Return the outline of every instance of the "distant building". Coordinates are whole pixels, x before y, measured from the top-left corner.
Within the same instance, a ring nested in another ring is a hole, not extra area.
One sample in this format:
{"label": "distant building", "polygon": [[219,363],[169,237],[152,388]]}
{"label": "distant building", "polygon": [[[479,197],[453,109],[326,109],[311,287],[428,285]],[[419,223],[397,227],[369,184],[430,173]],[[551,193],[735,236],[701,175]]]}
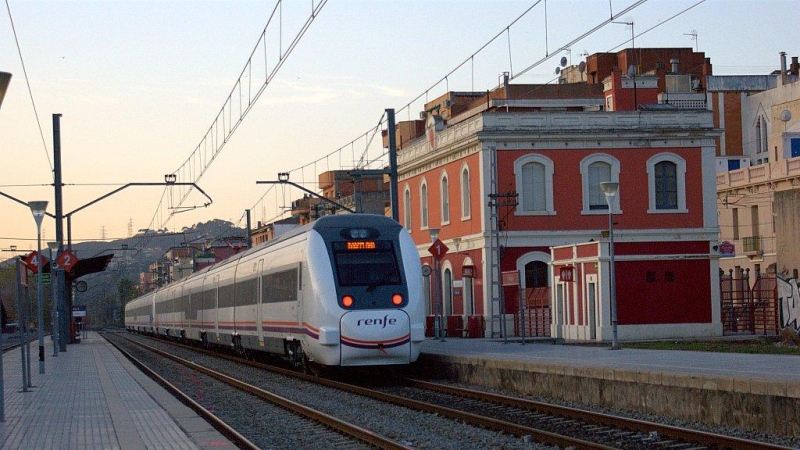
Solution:
{"label": "distant building", "polygon": [[[781,70],[769,76],[710,77],[709,84],[718,100],[714,103],[715,115],[725,122],[726,133],[721,144],[721,156],[734,156],[724,161],[722,170],[718,170],[716,182],[720,227],[721,270],[739,277],[748,272],[752,278],[759,274],[772,273],[787,279],[797,280],[800,267],[800,231],[797,226],[800,221],[800,113],[800,64],[797,57],[793,57],[791,65],[786,64],[786,55],[781,53]],[[796,317],[787,310],[785,315]]]}
{"label": "distant building", "polygon": [[250,232],[254,247],[276,238],[284,233],[300,226],[300,216],[294,215],[291,217],[266,224],[259,222],[255,229]]}

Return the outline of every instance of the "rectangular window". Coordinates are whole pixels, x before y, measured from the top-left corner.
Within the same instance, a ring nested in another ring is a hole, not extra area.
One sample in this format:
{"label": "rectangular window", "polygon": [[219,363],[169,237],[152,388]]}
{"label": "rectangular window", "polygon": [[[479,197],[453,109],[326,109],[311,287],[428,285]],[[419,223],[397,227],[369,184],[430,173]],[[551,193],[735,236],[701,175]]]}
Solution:
{"label": "rectangular window", "polygon": [[394,253],[393,244],[389,241],[376,241],[374,248],[359,250],[348,250],[347,242],[333,242],[333,251],[338,281],[340,286],[362,286],[395,285],[401,284],[400,272]]}
{"label": "rectangular window", "polygon": [[294,268],[268,274],[262,277],[262,303],[275,303],[297,301],[298,295],[298,290],[299,272],[298,268]]}
{"label": "rectangular window", "polygon": [[667,161],[663,161],[655,164],[655,181],[656,209],[660,210],[667,209],[678,209],[677,190],[677,168],[674,163]]}
{"label": "rectangular window", "polygon": [[523,203],[522,207],[523,211],[546,211],[545,171],[544,165],[537,163],[527,163],[522,167],[523,197],[522,195]]}
{"label": "rectangular window", "polygon": [[253,278],[247,280],[236,282],[236,294],[237,298],[236,302],[236,306],[255,305],[258,301],[258,282],[257,278]]}
{"label": "rectangular window", "polygon": [[605,196],[600,187],[600,182],[606,182],[611,180],[611,166],[606,163],[598,162],[590,165],[588,169],[588,184],[589,206],[589,210],[608,210],[608,204]]}

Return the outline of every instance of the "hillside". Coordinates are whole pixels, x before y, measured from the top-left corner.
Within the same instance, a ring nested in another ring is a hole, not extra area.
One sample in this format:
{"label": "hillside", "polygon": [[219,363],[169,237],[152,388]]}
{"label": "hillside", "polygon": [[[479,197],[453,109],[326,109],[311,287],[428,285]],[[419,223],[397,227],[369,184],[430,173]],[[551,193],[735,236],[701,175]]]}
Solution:
{"label": "hillside", "polygon": [[[122,321],[124,304],[132,294],[132,288],[139,283],[140,273],[148,271],[149,265],[164,258],[164,254],[171,248],[189,245],[212,245],[214,241],[232,238],[245,238],[246,229],[234,227],[231,222],[216,219],[211,221],[184,228],[181,232],[170,232],[166,230],[147,230],[129,238],[110,241],[87,241],[73,244],[72,251],[79,259],[83,259],[110,254],[115,255],[105,271],[80,277],[87,283],[87,290],[83,292],[75,292],[74,305],[85,305],[93,326],[122,326]],[[13,321],[16,316],[16,286],[13,265],[10,260],[0,263],[0,299]],[[31,283],[28,294],[35,316],[36,300],[36,283]],[[49,312],[49,285],[45,289],[46,304],[44,309]],[[49,314],[45,314],[47,323],[49,324]]]}

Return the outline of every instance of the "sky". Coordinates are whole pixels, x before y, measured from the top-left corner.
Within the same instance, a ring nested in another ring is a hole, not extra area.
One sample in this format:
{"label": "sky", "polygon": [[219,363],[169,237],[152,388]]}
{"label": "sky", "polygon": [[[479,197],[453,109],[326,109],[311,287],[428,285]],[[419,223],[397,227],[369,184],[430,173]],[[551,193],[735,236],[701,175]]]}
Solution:
{"label": "sky", "polygon": [[[279,219],[299,193],[255,182],[276,180],[278,172],[290,172],[291,180],[313,190],[318,172],[353,168],[368,147],[367,159],[381,156],[380,135],[373,136],[387,108],[395,108],[398,121],[417,118],[425,102],[449,91],[490,90],[498,85],[503,72],[511,72],[514,83],[546,83],[555,81],[554,70],[562,57],[577,65],[587,54],[620,50],[630,46],[631,26],[612,23],[563,48],[638,0],[405,0],[328,0],[260,95],[242,94],[254,104],[213,160],[199,159],[192,164],[207,167],[197,184],[213,201],[211,206],[185,210],[166,220],[184,192],[159,186],[131,186],[73,214],[72,242],[129,238],[129,229],[164,228],[178,232],[184,227],[218,218],[244,226],[244,211],[250,209],[252,224]],[[276,5],[276,0],[46,0],[6,0],[0,7],[0,70],[14,74],[0,110],[0,192],[23,201],[50,200],[49,212],[54,214],[52,115],[60,113],[64,213],[72,212],[128,183],[163,183],[165,175],[176,171],[202,142],[241,74],[258,80],[258,69],[244,70]],[[692,47],[710,57],[715,75],[767,74],[779,68],[779,52],[800,56],[800,0],[648,0],[614,20],[633,23],[636,47]],[[0,196],[0,257],[10,258],[12,245],[22,252],[36,248],[36,226],[28,207]],[[277,39],[277,19],[273,19],[267,39],[268,60],[291,42],[321,0],[290,0],[281,9],[283,40]],[[45,217],[42,227],[42,246],[56,238],[54,220]],[[181,206],[201,206],[207,199],[197,192],[190,193]],[[198,171],[181,176],[178,181],[193,182]]]}

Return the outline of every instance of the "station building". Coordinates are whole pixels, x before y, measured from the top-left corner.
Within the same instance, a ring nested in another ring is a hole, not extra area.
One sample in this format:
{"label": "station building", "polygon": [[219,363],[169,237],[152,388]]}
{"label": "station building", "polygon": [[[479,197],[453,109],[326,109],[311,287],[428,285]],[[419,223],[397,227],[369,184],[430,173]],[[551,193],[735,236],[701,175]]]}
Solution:
{"label": "station building", "polygon": [[[705,103],[704,84],[692,82],[694,74],[677,72],[684,49],[636,49],[642,55],[657,54],[651,70],[640,63],[631,71],[623,71],[632,50],[594,59],[602,62],[577,69],[590,75],[584,82],[542,85],[504,84],[488,92],[449,92],[427,104],[420,121],[398,124],[400,220],[417,243],[424,264],[434,267],[428,304],[431,327],[445,329],[449,336],[550,336],[567,340],[611,341],[610,217],[614,222],[616,289],[619,339],[623,340],[721,335],[718,280],[716,186],[716,142],[721,133]],[[599,183],[619,182],[619,189],[610,206]],[[449,249],[437,258],[428,250],[437,238]],[[700,75],[710,72],[710,62],[701,54],[691,54],[702,63]]]}

